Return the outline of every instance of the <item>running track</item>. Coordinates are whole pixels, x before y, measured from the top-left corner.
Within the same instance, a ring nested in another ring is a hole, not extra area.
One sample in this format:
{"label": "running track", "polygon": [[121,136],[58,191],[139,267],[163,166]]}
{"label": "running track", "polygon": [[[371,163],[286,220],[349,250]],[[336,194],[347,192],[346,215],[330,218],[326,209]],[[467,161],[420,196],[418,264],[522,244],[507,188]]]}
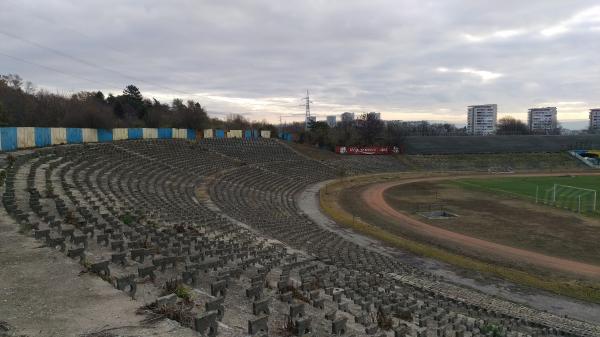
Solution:
{"label": "running track", "polygon": [[[389,205],[384,198],[384,191],[392,187],[418,182],[446,180],[454,178],[446,176],[447,177],[435,177],[413,178],[398,181],[373,184],[363,191],[361,197],[370,208],[397,221],[398,225],[423,235],[461,246],[473,249],[482,253],[496,255],[513,262],[529,264],[559,271],[593,278],[600,279],[600,266],[583,263],[500,244],[457,233],[430,225],[410,217],[398,211]],[[566,175],[562,174],[538,174],[510,175],[513,176],[549,176]],[[489,177],[489,175],[466,175],[459,178],[478,178]]]}

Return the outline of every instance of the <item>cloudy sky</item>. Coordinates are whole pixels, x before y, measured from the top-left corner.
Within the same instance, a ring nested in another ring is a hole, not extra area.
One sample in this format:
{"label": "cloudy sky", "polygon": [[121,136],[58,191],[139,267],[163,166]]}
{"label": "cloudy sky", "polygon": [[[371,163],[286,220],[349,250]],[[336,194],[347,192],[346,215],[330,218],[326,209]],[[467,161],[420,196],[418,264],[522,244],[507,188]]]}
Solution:
{"label": "cloudy sky", "polygon": [[568,128],[585,127],[588,108],[600,107],[600,3],[596,0],[505,0],[501,1],[457,0],[347,0],[293,1],[271,0],[104,1],[90,0],[0,0],[0,73],[17,73],[40,88],[66,94],[82,90],[100,90],[118,94],[126,84],[135,83],[145,96],[170,101],[174,96],[199,100],[215,117],[231,112],[246,114],[247,118],[290,121],[302,119],[301,97],[310,89],[313,112],[320,117],[345,111],[380,111],[385,119],[450,121],[459,124],[466,123],[466,106],[471,104],[498,103],[500,116],[509,115],[524,119],[528,107],[558,106],[560,121]]}

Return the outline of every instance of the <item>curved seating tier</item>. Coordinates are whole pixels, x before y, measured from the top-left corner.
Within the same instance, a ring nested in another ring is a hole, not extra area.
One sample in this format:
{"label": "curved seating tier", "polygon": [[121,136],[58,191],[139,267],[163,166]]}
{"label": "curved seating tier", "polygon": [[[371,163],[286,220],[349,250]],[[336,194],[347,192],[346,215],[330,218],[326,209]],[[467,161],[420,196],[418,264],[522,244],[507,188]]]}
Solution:
{"label": "curved seating tier", "polygon": [[[296,198],[308,185],[336,177],[335,168],[300,156],[275,140],[208,139],[197,142],[178,140],[144,140],[54,147],[16,154],[7,172],[2,202],[8,213],[46,245],[60,250],[119,289],[148,305],[148,311],[189,302],[165,290],[181,285],[193,289],[193,306],[185,306],[193,319],[179,321],[205,335],[239,336],[267,334],[271,336],[296,335],[458,336],[488,336],[492,326],[505,336],[563,335],[600,336],[598,326],[535,310],[447,282],[427,273],[397,257],[364,247],[312,222],[296,205]],[[199,189],[204,186],[209,197],[209,202]]]}

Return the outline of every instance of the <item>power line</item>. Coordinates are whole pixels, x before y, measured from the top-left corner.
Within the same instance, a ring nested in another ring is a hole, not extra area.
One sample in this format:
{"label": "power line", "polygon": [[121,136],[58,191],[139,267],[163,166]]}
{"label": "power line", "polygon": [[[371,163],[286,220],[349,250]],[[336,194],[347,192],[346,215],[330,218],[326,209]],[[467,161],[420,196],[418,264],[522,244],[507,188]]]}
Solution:
{"label": "power line", "polygon": [[40,67],[66,76],[75,78],[91,82],[97,84],[110,87],[114,86],[114,84],[110,84],[94,80],[84,77],[71,74],[58,69],[41,64],[7,54],[0,52],[0,55],[20,62]]}
{"label": "power line", "polygon": [[[95,37],[85,33],[82,31],[65,24],[52,18],[45,17],[37,13],[32,16],[51,24],[52,26],[61,27],[65,30],[75,34],[83,37],[88,40],[93,40]],[[104,49],[110,50],[122,56],[129,57],[129,55],[124,51],[116,48],[108,44],[105,43],[100,46]],[[181,73],[177,75],[190,81],[196,80],[191,77]],[[198,97],[205,99],[207,98],[200,95],[184,92],[180,90],[178,92]],[[114,57],[110,57],[115,61],[119,60]]]}
{"label": "power line", "polygon": [[141,79],[132,76],[122,72],[102,66],[78,57],[70,55],[54,48],[46,46],[37,42],[33,41],[5,31],[0,31],[0,35],[1,34],[26,43],[34,46],[51,52],[55,54],[72,60],[90,67],[115,74],[126,78],[133,81],[138,82],[144,83],[148,85],[174,92],[190,96],[203,97],[196,94],[190,93],[177,89],[172,88],[162,85],[154,83]]}
{"label": "power line", "polygon": [[[4,35],[9,37],[48,51],[65,58],[69,59],[87,66],[93,68],[112,73],[136,82],[140,82],[158,88],[188,96],[198,97],[202,99],[211,99],[198,94],[192,93],[155,83],[132,76],[123,72],[100,65],[94,63],[79,57],[74,56],[57,49],[53,48],[12,33],[0,30],[0,34]],[[105,83],[89,79],[84,77],[75,75],[50,67],[37,63],[29,61],[7,54],[0,54],[18,61],[31,64],[68,76],[99,84],[108,85]],[[126,54],[112,48],[111,49],[118,52],[123,55],[127,55]],[[226,113],[219,113],[215,112],[215,114],[222,115]]]}

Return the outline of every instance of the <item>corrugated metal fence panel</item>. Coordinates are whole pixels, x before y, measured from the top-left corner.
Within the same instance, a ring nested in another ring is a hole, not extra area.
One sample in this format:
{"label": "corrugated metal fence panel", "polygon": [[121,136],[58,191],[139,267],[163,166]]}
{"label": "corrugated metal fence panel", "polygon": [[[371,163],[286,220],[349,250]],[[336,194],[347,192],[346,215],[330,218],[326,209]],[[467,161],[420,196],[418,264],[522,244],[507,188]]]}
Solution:
{"label": "corrugated metal fence panel", "polygon": [[171,128],[159,128],[158,131],[158,138],[161,139],[170,139],[173,137],[172,130]]}
{"label": "corrugated metal fence panel", "polygon": [[35,132],[33,127],[18,127],[17,130],[17,144],[18,148],[30,148],[35,147]]}
{"label": "corrugated metal fence panel", "polygon": [[245,130],[244,133],[244,138],[247,139],[251,139],[252,137],[252,130]]}
{"label": "corrugated metal fence panel", "polygon": [[142,128],[129,128],[128,131],[128,139],[142,139],[143,137],[143,132]]}
{"label": "corrugated metal fence panel", "polygon": [[[282,132],[279,134],[279,138],[286,141],[292,141],[293,137],[294,136],[290,133],[286,132]],[[267,138],[269,137],[264,137]]]}
{"label": "corrugated metal fence panel", "polygon": [[172,132],[173,132],[173,138],[180,139],[186,139],[187,137],[187,131],[186,129],[182,129],[174,128]]}
{"label": "corrugated metal fence panel", "polygon": [[46,128],[36,127],[34,131],[35,139],[35,146],[38,147],[44,147],[52,145],[51,132],[50,128]]}
{"label": "corrugated metal fence panel", "polygon": [[81,143],[83,142],[82,129],[80,128],[67,128],[66,131],[66,135],[67,143],[71,144],[76,143]]}
{"label": "corrugated metal fence panel", "polygon": [[263,138],[270,138],[271,136],[271,131],[269,130],[261,130],[260,135]]}
{"label": "corrugated metal fence panel", "polygon": [[5,128],[0,128],[0,141],[2,149],[2,151],[13,151],[17,149],[17,128],[15,127],[3,127]]}
{"label": "corrugated metal fence panel", "polygon": [[253,138],[258,139],[260,137],[260,133],[259,130],[255,129],[253,130],[252,131],[252,136]]}
{"label": "corrugated metal fence panel", "polygon": [[143,138],[146,139],[154,139],[158,138],[158,133],[156,128],[143,128]]}
{"label": "corrugated metal fence panel", "polygon": [[213,130],[211,129],[205,129],[203,133],[203,138],[213,138],[214,136]]}
{"label": "corrugated metal fence panel", "polygon": [[112,129],[113,142],[114,141],[123,140],[127,140],[128,138],[128,129],[126,128],[114,128],[116,129]]}
{"label": "corrugated metal fence panel", "polygon": [[99,142],[109,142],[113,141],[113,130],[111,129],[98,129],[97,132],[97,138]]}
{"label": "corrugated metal fence panel", "polygon": [[50,132],[51,134],[51,144],[54,145],[66,144],[67,143],[66,130],[65,128],[51,128]]}
{"label": "corrugated metal fence panel", "polygon": [[227,137],[230,138],[242,138],[243,132],[242,130],[229,130],[228,133]]}
{"label": "corrugated metal fence panel", "polygon": [[96,129],[95,129],[86,128],[82,129],[82,134],[83,142],[88,143],[98,142],[98,130]]}
{"label": "corrugated metal fence panel", "polygon": [[218,138],[225,138],[225,134],[224,130],[217,129],[216,131],[215,129],[215,137]]}
{"label": "corrugated metal fence panel", "polygon": [[189,140],[195,140],[196,138],[196,130],[192,129],[187,129],[186,139],[187,138]]}

